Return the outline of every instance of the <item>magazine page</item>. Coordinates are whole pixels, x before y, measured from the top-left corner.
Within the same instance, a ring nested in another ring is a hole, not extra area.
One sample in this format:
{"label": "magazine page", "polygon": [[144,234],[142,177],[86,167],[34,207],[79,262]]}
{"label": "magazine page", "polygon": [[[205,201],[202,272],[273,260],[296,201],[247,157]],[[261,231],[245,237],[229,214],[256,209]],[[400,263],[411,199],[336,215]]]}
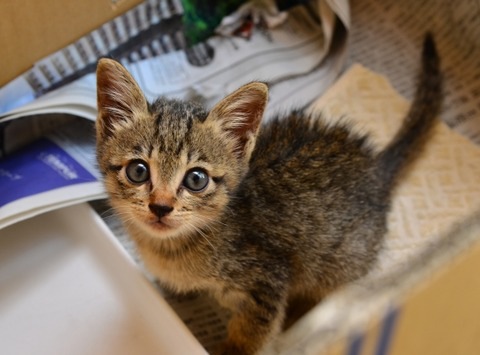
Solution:
{"label": "magazine page", "polygon": [[[63,113],[81,117],[94,121],[96,118],[96,78],[93,73],[85,76],[73,82],[68,84],[61,88],[45,94],[34,100],[28,102],[21,106],[11,110],[8,112],[0,115],[0,125],[14,120],[21,117],[44,114]],[[5,102],[0,93],[0,105]]]}
{"label": "magazine page", "polygon": [[85,201],[105,197],[104,189],[95,165],[95,146],[92,122],[78,118],[73,122],[71,121],[52,131],[49,135],[41,137],[17,150],[0,160],[0,229],[9,225],[41,213],[57,208]]}

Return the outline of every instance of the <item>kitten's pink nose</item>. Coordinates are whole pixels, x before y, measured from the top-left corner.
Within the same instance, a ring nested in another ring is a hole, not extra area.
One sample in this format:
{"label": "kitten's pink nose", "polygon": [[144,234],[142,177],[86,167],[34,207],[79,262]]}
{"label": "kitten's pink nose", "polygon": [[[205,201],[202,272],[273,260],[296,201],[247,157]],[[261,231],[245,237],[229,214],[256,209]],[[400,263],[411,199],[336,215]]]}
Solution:
{"label": "kitten's pink nose", "polygon": [[172,212],[174,208],[172,206],[155,204],[154,203],[150,203],[148,206],[151,212],[157,216],[157,217],[161,218],[167,215],[171,212]]}

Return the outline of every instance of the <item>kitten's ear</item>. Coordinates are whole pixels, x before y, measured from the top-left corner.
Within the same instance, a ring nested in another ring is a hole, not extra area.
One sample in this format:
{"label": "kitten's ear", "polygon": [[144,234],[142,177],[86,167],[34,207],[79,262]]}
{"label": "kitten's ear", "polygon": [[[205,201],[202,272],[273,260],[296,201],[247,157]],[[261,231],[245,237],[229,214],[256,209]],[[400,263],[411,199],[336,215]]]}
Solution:
{"label": "kitten's ear", "polygon": [[97,105],[98,109],[97,126],[97,135],[100,137],[106,137],[112,135],[115,130],[116,125],[122,124],[131,119],[138,113],[148,111],[148,105],[144,95],[137,83],[127,70],[119,63],[111,59],[103,58],[99,60],[97,67]]}
{"label": "kitten's ear", "polygon": [[234,92],[223,99],[211,110],[207,120],[213,120],[220,124],[222,130],[226,131],[231,137],[237,141],[235,152],[239,157],[248,161],[253,150],[257,133],[268,99],[268,87],[265,83],[259,82],[252,82],[241,87]]}

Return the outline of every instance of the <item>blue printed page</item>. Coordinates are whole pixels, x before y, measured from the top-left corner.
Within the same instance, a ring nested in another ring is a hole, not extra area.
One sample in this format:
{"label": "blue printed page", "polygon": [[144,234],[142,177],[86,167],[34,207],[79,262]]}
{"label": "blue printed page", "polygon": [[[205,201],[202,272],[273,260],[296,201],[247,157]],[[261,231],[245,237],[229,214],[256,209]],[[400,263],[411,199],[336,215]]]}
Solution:
{"label": "blue printed page", "polygon": [[47,138],[43,138],[7,157],[0,160],[0,207],[18,199],[63,187],[76,184],[97,181],[95,177],[67,153],[67,152]]}

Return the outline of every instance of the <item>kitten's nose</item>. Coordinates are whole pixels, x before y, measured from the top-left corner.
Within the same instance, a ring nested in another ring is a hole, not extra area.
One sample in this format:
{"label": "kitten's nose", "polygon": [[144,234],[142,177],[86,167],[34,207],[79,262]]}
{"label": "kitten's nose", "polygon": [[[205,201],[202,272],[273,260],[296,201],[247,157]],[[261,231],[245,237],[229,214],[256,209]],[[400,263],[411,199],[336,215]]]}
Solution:
{"label": "kitten's nose", "polygon": [[152,203],[151,202],[148,206],[151,212],[157,216],[157,217],[161,218],[172,212],[174,208],[172,206],[164,205],[160,205]]}

